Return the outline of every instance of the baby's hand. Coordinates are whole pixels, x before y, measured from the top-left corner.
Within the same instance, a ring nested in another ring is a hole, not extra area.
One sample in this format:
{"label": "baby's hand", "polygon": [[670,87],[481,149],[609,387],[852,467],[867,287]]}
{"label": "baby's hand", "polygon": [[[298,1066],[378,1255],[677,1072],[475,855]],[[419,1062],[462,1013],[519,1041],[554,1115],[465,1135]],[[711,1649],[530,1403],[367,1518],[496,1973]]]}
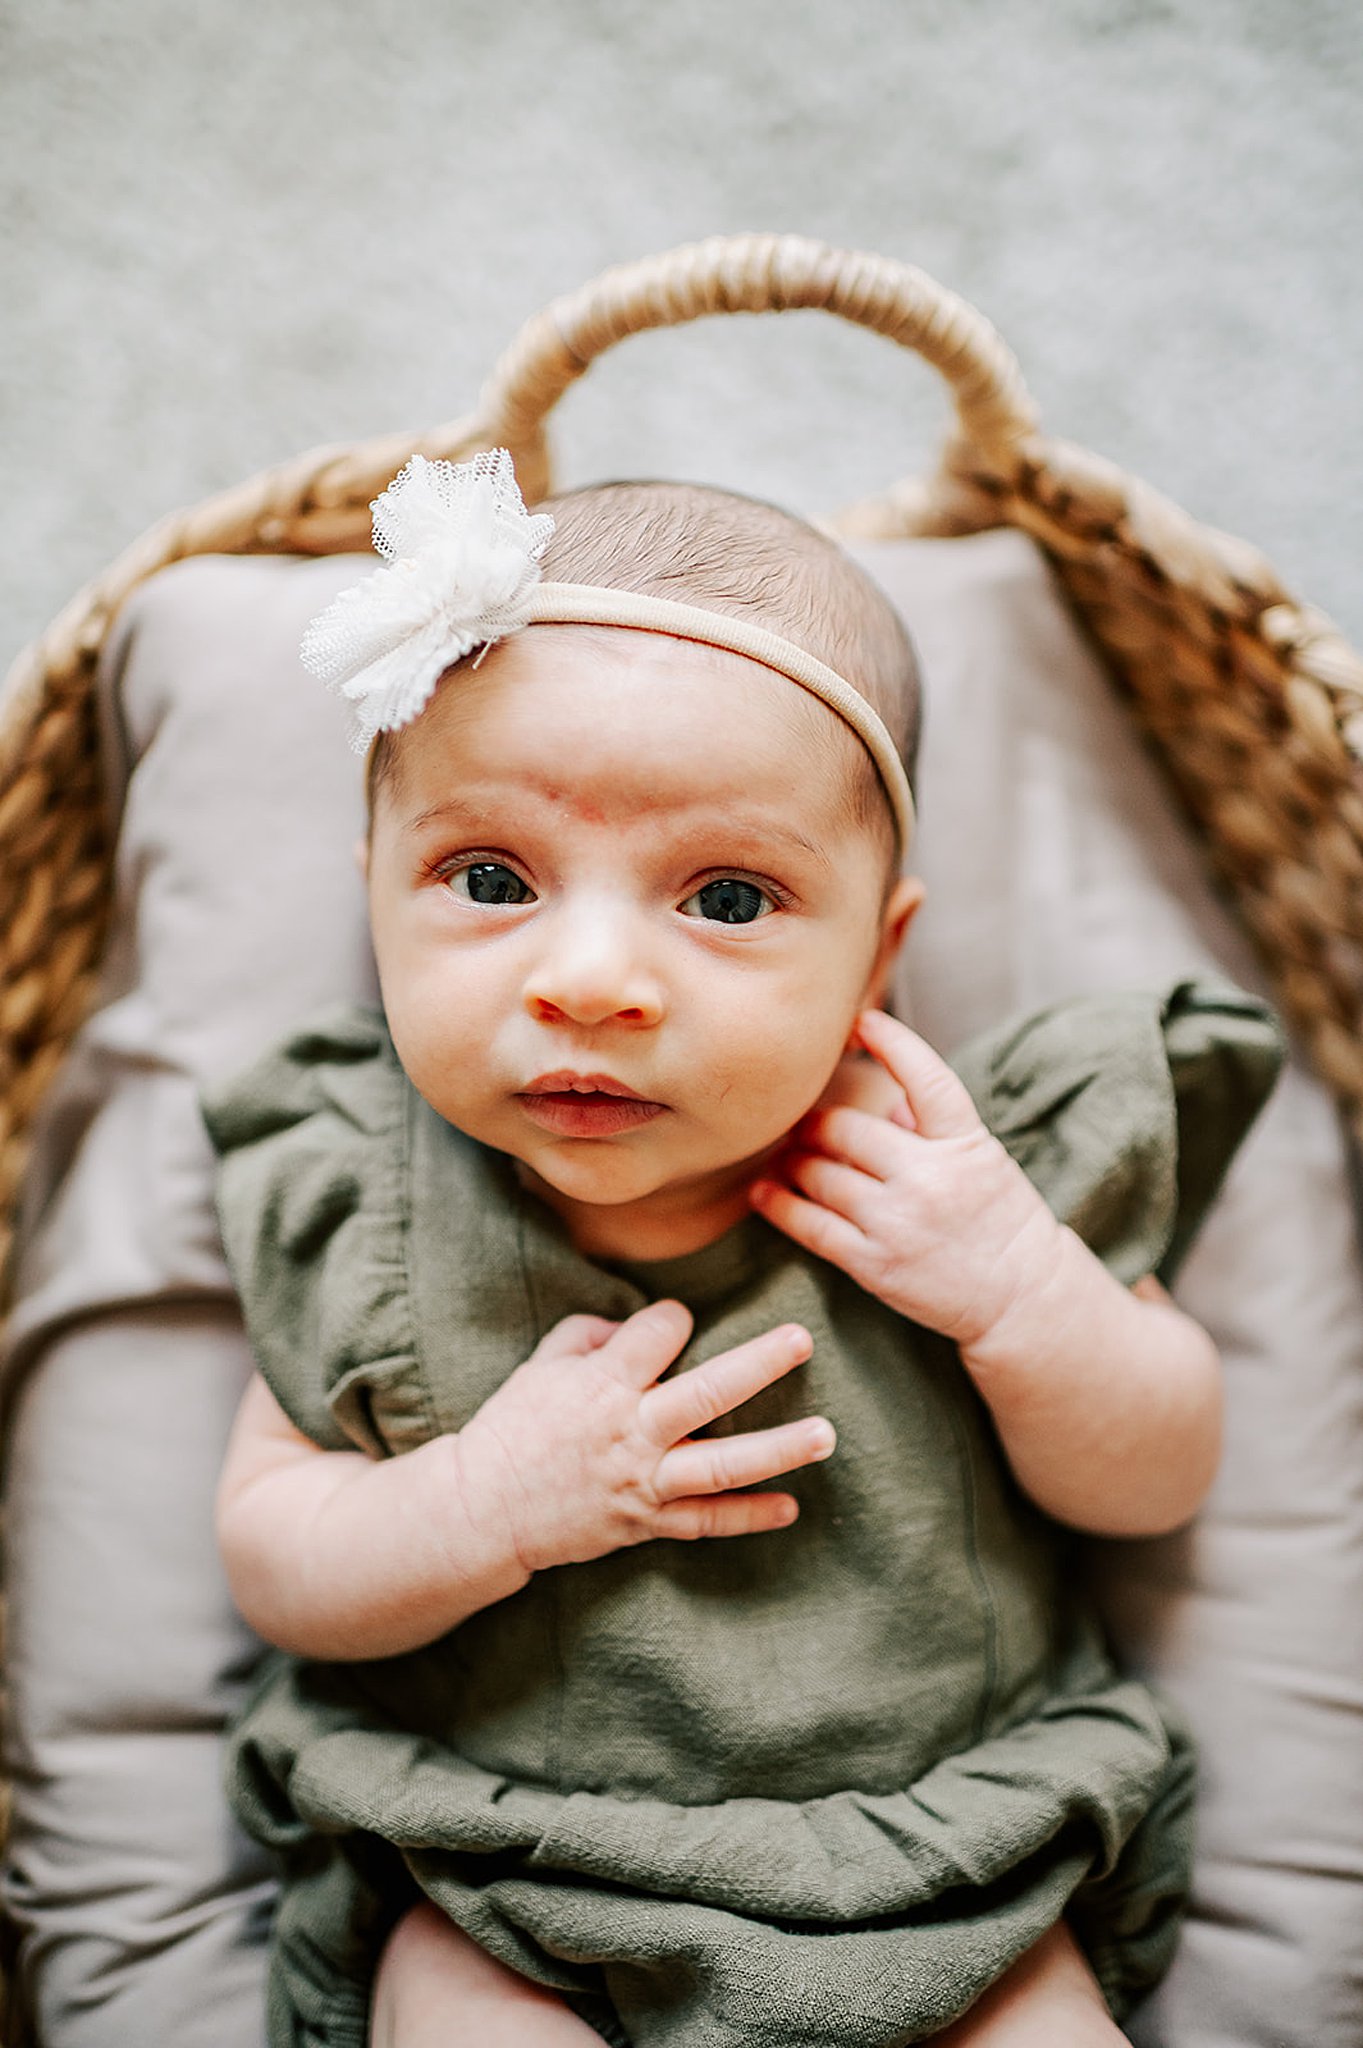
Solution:
{"label": "baby's hand", "polygon": [[589,1559],[656,1537],[730,1536],[776,1529],[795,1520],[798,1506],[789,1493],[743,1490],[830,1455],[836,1441],[831,1423],[815,1416],[756,1432],[691,1441],[692,1433],[739,1406],[809,1357],[812,1340],[798,1325],[784,1325],[658,1384],[691,1335],[692,1319],[681,1303],[661,1300],[619,1323],[579,1314],[559,1323],[475,1415],[456,1440],[465,1487],[509,1533],[524,1571]]}
{"label": "baby's hand", "polygon": [[867,1011],[858,1021],[859,1040],[904,1091],[885,1116],[843,1106],[811,1111],[776,1164],[789,1186],[767,1177],[754,1182],[751,1199],[763,1217],[809,1251],[836,1265],[895,1310],[970,1349],[987,1342],[1014,1308],[1049,1276],[1060,1253],[1060,1227],[1031,1183],[981,1122],[964,1084],[923,1040],[883,1012]]}

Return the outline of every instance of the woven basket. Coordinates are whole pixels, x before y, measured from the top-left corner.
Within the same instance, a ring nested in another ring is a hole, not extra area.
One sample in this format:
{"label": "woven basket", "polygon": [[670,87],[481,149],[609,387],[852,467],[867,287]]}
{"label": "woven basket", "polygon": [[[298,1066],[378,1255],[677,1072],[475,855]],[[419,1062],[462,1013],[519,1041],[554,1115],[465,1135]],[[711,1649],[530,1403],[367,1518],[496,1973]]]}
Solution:
{"label": "woven basket", "polygon": [[1283,1008],[1358,1128],[1363,1131],[1363,664],[1322,616],[1292,599],[1256,550],[1195,521],[1108,462],[1041,434],[1016,362],[981,315],[913,267],[794,237],[719,237],[612,270],[535,316],[500,360],[473,415],[426,433],[315,450],[157,524],[79,595],[13,668],[0,701],[0,1260],[6,1259],[31,1120],[88,1003],[105,921],[112,854],[100,784],[92,685],[100,648],[119,605],[142,580],[172,560],[202,552],[324,554],[369,546],[369,502],[413,452],[449,458],[501,443],[512,451],[527,500],[550,489],[544,419],[561,394],[605,348],[629,334],[714,313],[823,308],[921,352],[950,383],[957,417],[936,475],[898,486],[834,522],[849,536],[955,535],[1013,524],[1039,541],[1153,741],[1272,972]]}

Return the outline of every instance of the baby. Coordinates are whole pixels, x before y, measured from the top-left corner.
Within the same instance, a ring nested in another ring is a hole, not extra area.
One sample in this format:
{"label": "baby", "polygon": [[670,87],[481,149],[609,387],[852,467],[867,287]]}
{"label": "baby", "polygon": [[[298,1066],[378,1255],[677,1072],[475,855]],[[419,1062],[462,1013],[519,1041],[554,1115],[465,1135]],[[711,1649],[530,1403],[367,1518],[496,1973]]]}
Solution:
{"label": "baby", "polygon": [[948,1066],[879,1006],[922,886],[905,872],[918,703],[913,657],[895,612],[837,545],[776,509],[704,488],[630,483],[570,494],[531,518],[502,455],[459,466],[413,462],[375,507],[384,566],[314,623],[304,654],[351,696],[370,755],[365,874],[385,1012],[333,1012],[211,1102],[224,1234],[261,1368],[238,1417],[220,1490],[219,1531],[236,1600],[276,1656],[234,1738],[230,1785],[244,1819],[285,1864],[270,1995],[274,2044],[630,2043],[639,2048],[878,2048],[931,2038],[955,2048],[1098,2048],[1166,1965],[1187,1880],[1190,1754],[1169,1709],[1115,1670],[1070,1589],[1065,1530],[1167,1531],[1195,1511],[1217,1462],[1220,1392],[1215,1348],[1150,1276],[1182,1245],[1273,1078],[1277,1038],[1259,1006],[1220,988],[1090,1001],[1012,1026]]}

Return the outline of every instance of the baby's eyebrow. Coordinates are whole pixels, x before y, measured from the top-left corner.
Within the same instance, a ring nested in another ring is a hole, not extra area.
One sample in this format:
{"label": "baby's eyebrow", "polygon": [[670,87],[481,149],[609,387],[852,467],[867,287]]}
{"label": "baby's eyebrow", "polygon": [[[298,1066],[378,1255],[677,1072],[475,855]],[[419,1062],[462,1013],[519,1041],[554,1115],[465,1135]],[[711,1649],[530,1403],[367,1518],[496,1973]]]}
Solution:
{"label": "baby's eyebrow", "polygon": [[[831,862],[827,849],[795,826],[776,819],[737,820],[731,811],[722,811],[685,820],[687,834],[713,835],[719,840],[727,840],[737,853],[747,846],[757,850],[775,845],[787,847],[827,868]],[[403,830],[415,834],[437,824],[457,823],[464,829],[479,830],[496,814],[494,807],[454,796],[429,807],[404,824]]]}
{"label": "baby's eyebrow", "polygon": [[419,831],[430,825],[446,821],[461,820],[473,824],[479,823],[486,814],[486,810],[461,799],[448,799],[423,811],[414,818],[405,822],[403,830],[414,832]]}
{"label": "baby's eyebrow", "polygon": [[[753,828],[754,835],[761,840],[773,840],[790,846],[807,855],[825,867],[829,865],[828,851],[820,844],[793,827],[772,823],[763,823]],[[729,829],[733,830],[732,821],[728,821]]]}

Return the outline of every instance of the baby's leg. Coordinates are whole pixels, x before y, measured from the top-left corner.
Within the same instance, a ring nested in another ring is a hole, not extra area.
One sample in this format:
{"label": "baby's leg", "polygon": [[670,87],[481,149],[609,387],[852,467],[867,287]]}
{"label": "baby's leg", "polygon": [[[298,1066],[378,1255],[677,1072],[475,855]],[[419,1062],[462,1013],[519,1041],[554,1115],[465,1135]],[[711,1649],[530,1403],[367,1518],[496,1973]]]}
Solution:
{"label": "baby's leg", "polygon": [[1098,1986],[1070,1931],[1061,1922],[1028,1951],[952,2026],[934,2037],[934,2048],[1116,2048],[1127,2040],[1110,2017]]}
{"label": "baby's leg", "polygon": [[370,2021],[370,2048],[496,2048],[586,2048],[601,2048],[600,2035],[570,2011],[558,1995],[521,1977],[484,1952],[430,1903],[413,1907],[397,1925],[384,1950],[377,1973]]}
{"label": "baby's leg", "polygon": [[[378,1969],[371,2017],[370,2048],[518,2048],[570,2048],[599,2043],[599,2036],[552,1992],[517,1975],[484,1952],[432,1906],[423,1904],[408,1912],[390,1937]],[[936,2048],[1119,2048],[1126,2039],[1108,2015],[1101,1993],[1072,1936],[1062,1924],[1051,1930],[946,2031],[934,2037]]]}

